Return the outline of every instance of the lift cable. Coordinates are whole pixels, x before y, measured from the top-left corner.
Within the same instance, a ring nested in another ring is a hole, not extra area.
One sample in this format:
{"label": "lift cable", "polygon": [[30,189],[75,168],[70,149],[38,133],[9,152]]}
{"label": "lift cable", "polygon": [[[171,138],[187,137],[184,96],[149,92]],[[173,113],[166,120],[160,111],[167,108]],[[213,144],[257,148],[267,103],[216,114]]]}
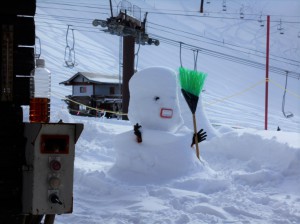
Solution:
{"label": "lift cable", "polygon": [[[106,4],[92,4],[90,3],[87,5],[83,3],[77,3],[64,1],[64,3],[44,0],[43,2],[39,2],[38,4],[49,4],[54,5],[52,4],[59,5],[63,5],[75,7],[92,8],[94,8],[93,9],[98,7],[101,6],[105,7],[105,9],[109,9],[110,6]],[[156,12],[157,10],[162,11],[169,11],[171,12],[178,11],[182,12],[182,9],[174,9],[160,8],[156,8]],[[199,13],[199,11],[195,10],[185,10],[185,12],[194,13]],[[232,12],[228,12],[225,14],[229,14],[236,15],[240,13]],[[153,8],[141,8],[141,9],[149,11],[149,10],[153,10]],[[214,12],[209,12],[211,13],[222,14],[224,13],[216,11]],[[253,13],[248,13],[245,15],[257,15],[259,14]],[[281,17],[283,15],[270,14],[270,16],[279,16]],[[300,17],[300,16],[295,16],[287,15],[284,17]],[[117,6],[113,6],[114,8]]]}
{"label": "lift cable", "polygon": [[[260,63],[246,59],[241,59],[243,58],[233,56],[219,52],[206,49],[202,48],[199,48],[199,51],[201,51],[201,53],[214,57],[220,58],[223,59],[242,64],[256,68],[263,69],[264,71],[265,67],[265,64],[261,63]],[[165,43],[177,47],[178,47],[178,41],[176,41],[168,39],[163,39],[164,37],[157,36]],[[279,68],[275,67],[270,67],[270,71],[271,71],[278,74],[283,75],[285,74],[286,69]],[[288,76],[298,79],[300,79],[300,73],[292,72],[290,70],[290,75]],[[196,47],[195,46],[188,44],[188,46],[183,46],[181,47],[188,50],[192,50]]]}
{"label": "lift cable", "polygon": [[[152,36],[156,36],[161,39],[161,41],[174,46],[178,46],[178,44],[183,48],[190,50],[198,49],[202,54],[204,54],[226,60],[249,66],[260,69],[265,69],[265,64],[242,58],[234,56],[219,52],[211,50],[201,47],[199,47],[170,39],[155,35]],[[270,66],[269,69],[272,72],[277,73],[275,74],[285,75],[287,71],[286,69],[278,68],[279,67]],[[299,73],[292,71],[288,71],[288,76],[293,78],[300,79],[300,73]]]}
{"label": "lift cable", "polygon": [[[255,52],[256,53],[262,54],[264,55],[266,53],[261,51],[260,51],[245,47],[240,46],[235,44],[227,43],[210,38],[205,37],[201,35],[198,35],[194,33],[190,33],[185,31],[172,28],[164,26],[158,24],[152,23],[152,24],[160,26],[171,30],[188,34],[194,36],[206,39],[210,41],[213,41],[211,42],[204,41],[201,41],[208,44],[212,44],[215,46],[217,46],[240,52],[250,54],[259,57],[264,57],[264,56],[260,56],[249,52],[245,52],[240,50],[225,46],[223,45],[228,45],[230,46],[239,48]],[[275,57],[283,59],[289,61],[293,62],[300,63],[300,61],[295,60],[286,58],[279,56],[271,55],[273,58],[270,59],[278,61],[280,62],[284,62],[274,58]],[[179,35],[172,32],[160,29],[158,29],[154,27],[148,26],[148,27],[153,29],[156,30],[168,33],[173,34],[178,36]],[[194,40],[199,41],[199,39],[194,39],[190,37],[182,35],[179,36]],[[297,65],[286,62],[283,63],[285,63],[296,66],[300,66],[299,65],[298,63]],[[212,43],[213,42],[222,43],[219,45]]]}
{"label": "lift cable", "polygon": [[[173,13],[157,12],[148,12],[149,14],[153,14],[170,15],[178,16],[191,17],[205,18],[214,19],[219,19],[236,20],[241,20],[240,17],[233,17],[217,16],[213,16],[206,14],[202,15],[196,14],[195,15],[189,14]],[[300,24],[300,22],[296,21],[286,21],[288,20],[282,21],[282,19],[281,22],[286,23],[293,24]],[[247,18],[246,20],[245,18],[242,20],[247,21],[256,21],[257,23],[257,19],[256,18],[250,19],[252,18]],[[272,20],[271,23],[276,23],[280,22],[281,21],[280,20]],[[265,21],[267,20],[262,20]]]}
{"label": "lift cable", "polygon": [[[237,60],[244,60],[243,63],[243,64],[251,66],[256,68],[265,69],[265,65],[261,63],[259,63],[259,65],[254,66],[253,63],[250,62],[254,62],[246,59],[241,59],[236,57],[233,59],[231,59],[231,61],[238,62]],[[158,35],[152,34],[152,35],[157,37],[161,39],[164,43],[177,47],[178,47],[178,43],[180,43],[180,41],[178,41],[166,38]],[[273,71],[278,74],[285,74],[286,69],[279,68],[275,67],[271,67],[269,71]],[[291,71],[289,73],[289,77],[300,79],[300,73],[299,73]],[[186,49],[190,50],[195,49],[195,46],[191,45],[186,45],[187,44],[181,46],[182,49]],[[91,31],[90,29],[88,30],[79,30],[81,31],[88,32],[101,33],[106,34],[106,32],[96,29],[94,30],[96,31]],[[211,53],[213,57],[223,58],[222,56],[218,55],[220,53],[216,51],[214,54]],[[205,52],[203,48],[202,47],[202,51],[199,47],[199,51],[202,53],[206,53],[207,55],[211,55],[207,52]],[[62,29],[63,28],[59,26],[57,27],[52,26],[52,28]],[[188,47],[189,46],[194,46],[192,47]],[[48,26],[44,26],[45,28]],[[87,27],[83,27],[81,28],[85,28]]]}
{"label": "lift cable", "polygon": [[[239,48],[252,51],[256,53],[264,54],[264,52],[263,52],[249,48],[244,47],[237,45],[229,43],[225,43],[214,39],[205,37],[200,35],[194,34],[196,33],[191,33],[184,31],[168,27],[154,23],[149,22],[147,23],[152,24],[158,26],[159,26],[173,30],[179,32],[186,33],[191,35],[209,40],[213,42],[222,43],[222,45],[218,45],[217,46],[222,47],[237,51],[241,51],[236,49],[234,49],[223,45],[228,45],[230,46]],[[300,62],[292,59],[285,58],[280,56],[270,55],[273,57],[270,59],[275,60],[281,62],[283,62],[283,61],[273,58],[275,57],[280,58],[285,60],[294,62],[298,63]],[[71,17],[63,17],[61,18],[65,18],[67,19],[65,20],[63,19],[61,20],[56,19],[59,21],[71,22],[69,21],[75,19],[79,19],[80,18]],[[169,31],[158,29],[154,27],[148,26],[150,28],[160,31],[170,33],[175,35],[179,35]],[[246,53],[249,54],[260,57],[264,57],[265,56],[261,56],[248,52]],[[83,24],[87,24],[91,21],[86,19],[84,20],[89,21],[86,23],[82,22]],[[292,64],[287,62],[285,62],[283,63],[287,63],[292,65],[299,66],[299,65]],[[208,44],[214,44],[212,43],[208,42],[204,42]],[[81,22],[76,21],[76,25],[77,24]],[[187,38],[191,39],[192,38],[188,37]],[[194,39],[198,41],[200,40],[196,39]],[[84,27],[87,28],[91,28],[89,27]],[[186,36],[181,35],[184,37],[186,37]],[[70,20],[68,19],[67,18],[70,18]],[[213,45],[215,45],[216,46],[216,44]]]}

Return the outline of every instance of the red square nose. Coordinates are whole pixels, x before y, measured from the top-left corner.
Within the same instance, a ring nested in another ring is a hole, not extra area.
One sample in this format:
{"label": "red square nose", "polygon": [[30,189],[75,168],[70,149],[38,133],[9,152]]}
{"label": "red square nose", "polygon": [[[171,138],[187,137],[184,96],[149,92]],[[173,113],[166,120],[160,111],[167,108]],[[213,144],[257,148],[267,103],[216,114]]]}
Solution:
{"label": "red square nose", "polygon": [[172,118],[173,114],[173,110],[168,108],[161,108],[160,115],[162,118]]}

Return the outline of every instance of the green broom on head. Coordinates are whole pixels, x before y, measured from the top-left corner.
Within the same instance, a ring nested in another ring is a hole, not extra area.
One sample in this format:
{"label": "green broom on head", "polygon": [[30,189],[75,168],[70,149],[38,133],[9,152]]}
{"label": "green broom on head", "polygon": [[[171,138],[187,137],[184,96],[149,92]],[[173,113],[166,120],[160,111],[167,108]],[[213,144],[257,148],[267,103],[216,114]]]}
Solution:
{"label": "green broom on head", "polygon": [[179,79],[182,93],[192,113],[193,118],[194,132],[196,148],[196,154],[198,159],[200,159],[200,155],[198,142],[197,131],[195,112],[196,112],[198,102],[200,93],[201,93],[207,74],[193,70],[185,69],[187,68],[180,67],[179,70]]}

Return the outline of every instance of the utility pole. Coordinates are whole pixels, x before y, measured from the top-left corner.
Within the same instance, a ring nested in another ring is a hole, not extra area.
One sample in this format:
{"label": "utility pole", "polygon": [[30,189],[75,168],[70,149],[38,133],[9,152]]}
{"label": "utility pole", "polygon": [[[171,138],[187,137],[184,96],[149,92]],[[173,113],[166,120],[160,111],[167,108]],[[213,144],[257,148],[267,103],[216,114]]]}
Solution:
{"label": "utility pole", "polygon": [[[129,88],[128,84],[131,77],[133,76],[134,72],[134,53],[135,38],[132,36],[124,36],[123,39],[123,68],[122,89],[122,94],[123,98],[122,99],[122,112],[123,114],[127,114],[128,113],[129,99],[130,97],[129,92]],[[128,120],[128,119],[127,115],[122,116],[123,120]]]}

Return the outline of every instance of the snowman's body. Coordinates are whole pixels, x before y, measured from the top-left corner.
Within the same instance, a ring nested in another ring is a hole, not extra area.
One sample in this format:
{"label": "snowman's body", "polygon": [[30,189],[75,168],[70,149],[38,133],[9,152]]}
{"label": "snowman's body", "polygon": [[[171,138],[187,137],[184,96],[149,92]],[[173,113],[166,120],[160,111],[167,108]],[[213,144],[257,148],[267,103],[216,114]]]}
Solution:
{"label": "snowman's body", "polygon": [[136,180],[143,182],[153,181],[162,176],[166,179],[177,177],[186,174],[202,167],[196,156],[195,151],[191,146],[193,132],[184,125],[179,105],[178,94],[177,76],[176,72],[168,68],[162,67],[150,67],[134,74],[129,83],[130,97],[128,112],[128,116],[130,121],[133,125],[138,124],[142,126],[140,129],[142,136],[142,142],[138,143],[133,130],[118,135],[115,144],[116,156],[117,154],[115,165],[111,168],[111,173],[123,173],[124,175],[117,177],[126,180],[127,172],[136,173]]}

